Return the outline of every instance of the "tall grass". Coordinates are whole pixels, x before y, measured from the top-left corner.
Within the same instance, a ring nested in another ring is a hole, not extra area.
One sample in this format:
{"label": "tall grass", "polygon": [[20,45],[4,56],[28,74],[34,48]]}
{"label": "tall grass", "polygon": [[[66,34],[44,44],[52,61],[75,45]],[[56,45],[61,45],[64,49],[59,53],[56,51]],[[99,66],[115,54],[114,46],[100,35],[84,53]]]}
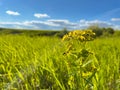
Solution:
{"label": "tall grass", "polygon": [[[93,55],[88,58],[90,60],[94,60],[98,61],[97,67],[98,69],[94,74],[93,76],[85,78],[82,77],[82,69],[73,64],[69,64],[75,61],[74,56],[73,58],[69,58],[64,55],[65,50],[69,47],[66,47],[66,43],[62,42],[61,39],[54,37],[31,37],[15,35],[14,36],[10,35],[5,35],[7,36],[0,36],[0,89],[3,90],[38,90],[42,89],[55,90],[119,90],[120,88],[120,69],[119,71],[120,65],[119,67],[120,61],[120,43],[119,41],[120,37],[107,38],[95,39],[94,41],[88,42],[87,41],[86,48],[93,52]],[[76,45],[76,47],[79,51],[82,47],[78,45]]]}
{"label": "tall grass", "polygon": [[95,55],[99,63],[100,69],[98,73],[97,74],[98,78],[98,82],[96,83],[97,89],[104,90],[119,90],[120,88],[120,74],[119,76],[120,72],[120,43],[119,41],[120,37],[115,37],[117,38],[112,37],[110,38],[106,38],[96,39],[95,41],[91,42],[90,46],[93,51],[94,49],[94,53],[97,55]]}

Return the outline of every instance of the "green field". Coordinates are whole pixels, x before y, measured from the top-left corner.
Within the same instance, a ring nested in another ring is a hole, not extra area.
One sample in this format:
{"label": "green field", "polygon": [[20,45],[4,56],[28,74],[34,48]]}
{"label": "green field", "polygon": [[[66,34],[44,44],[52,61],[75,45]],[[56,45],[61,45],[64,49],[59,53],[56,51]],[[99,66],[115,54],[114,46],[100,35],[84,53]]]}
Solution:
{"label": "green field", "polygon": [[83,42],[79,43],[75,42],[74,44],[74,48],[68,56],[66,53],[67,48],[68,50],[68,42],[64,42],[60,39],[62,38],[54,37],[42,36],[32,37],[24,35],[0,35],[0,90],[42,90],[40,89],[49,90],[120,90],[120,65],[119,67],[120,61],[120,38],[119,36],[113,37],[96,38],[95,40],[84,43]]}

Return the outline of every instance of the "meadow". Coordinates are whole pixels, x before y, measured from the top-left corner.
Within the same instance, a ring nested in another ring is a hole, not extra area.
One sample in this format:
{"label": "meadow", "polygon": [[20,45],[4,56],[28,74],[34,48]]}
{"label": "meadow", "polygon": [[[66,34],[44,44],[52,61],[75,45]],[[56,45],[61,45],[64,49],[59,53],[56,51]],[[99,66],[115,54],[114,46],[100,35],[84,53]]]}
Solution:
{"label": "meadow", "polygon": [[119,43],[120,38],[119,36],[115,37],[111,37],[97,38],[91,41],[83,42],[78,42],[80,43],[74,42],[74,43],[72,50],[71,47],[67,41],[62,41],[62,39],[57,37],[47,36],[40,36],[32,37],[24,35],[0,35],[0,90],[43,90],[41,89],[48,90],[119,90],[120,88],[120,41]]}

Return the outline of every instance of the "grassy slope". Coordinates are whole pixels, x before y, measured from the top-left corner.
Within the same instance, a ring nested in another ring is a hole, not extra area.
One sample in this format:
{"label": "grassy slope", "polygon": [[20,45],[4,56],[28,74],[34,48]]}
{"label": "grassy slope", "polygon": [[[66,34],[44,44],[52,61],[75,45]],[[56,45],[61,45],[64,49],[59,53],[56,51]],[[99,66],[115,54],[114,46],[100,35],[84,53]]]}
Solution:
{"label": "grassy slope", "polygon": [[34,36],[54,36],[56,34],[62,32],[59,30],[36,30],[22,29],[11,29],[7,28],[9,29],[5,28],[0,28],[0,36],[2,34],[3,35],[14,34],[12,35],[17,34],[21,35]]}

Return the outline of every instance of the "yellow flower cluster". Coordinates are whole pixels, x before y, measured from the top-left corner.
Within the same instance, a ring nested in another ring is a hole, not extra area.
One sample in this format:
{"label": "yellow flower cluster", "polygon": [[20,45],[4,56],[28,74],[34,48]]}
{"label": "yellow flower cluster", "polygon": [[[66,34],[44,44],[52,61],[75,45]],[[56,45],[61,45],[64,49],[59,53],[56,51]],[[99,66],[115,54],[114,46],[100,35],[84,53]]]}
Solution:
{"label": "yellow flower cluster", "polygon": [[93,30],[75,30],[73,31],[72,31],[65,35],[64,36],[62,39],[63,41],[66,40],[74,40],[85,41],[89,41],[94,39],[95,33],[91,31]]}

